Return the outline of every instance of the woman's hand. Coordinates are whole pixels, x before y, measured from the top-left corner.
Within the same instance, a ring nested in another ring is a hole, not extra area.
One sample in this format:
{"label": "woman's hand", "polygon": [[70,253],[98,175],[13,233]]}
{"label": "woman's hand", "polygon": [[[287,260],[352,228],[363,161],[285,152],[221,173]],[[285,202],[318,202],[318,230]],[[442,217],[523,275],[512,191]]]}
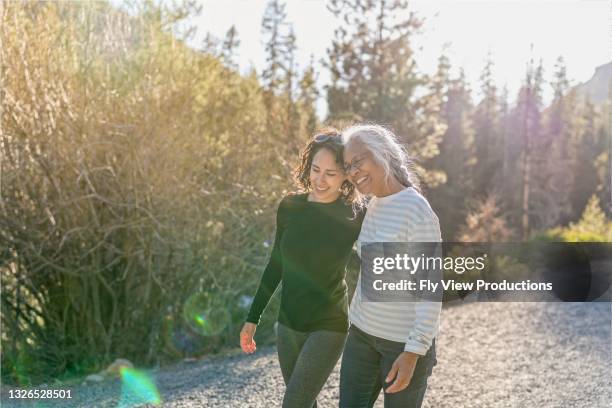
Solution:
{"label": "woman's hand", "polygon": [[243,327],[240,333],[240,344],[242,349],[245,353],[249,354],[253,353],[256,349],[256,344],[253,338],[257,327],[255,323],[246,322]]}
{"label": "woman's hand", "polygon": [[391,383],[395,378],[395,381],[384,391],[387,393],[395,393],[404,390],[410,384],[419,355],[411,352],[403,351],[397,358],[393,364],[391,369],[388,374],[385,383]]}

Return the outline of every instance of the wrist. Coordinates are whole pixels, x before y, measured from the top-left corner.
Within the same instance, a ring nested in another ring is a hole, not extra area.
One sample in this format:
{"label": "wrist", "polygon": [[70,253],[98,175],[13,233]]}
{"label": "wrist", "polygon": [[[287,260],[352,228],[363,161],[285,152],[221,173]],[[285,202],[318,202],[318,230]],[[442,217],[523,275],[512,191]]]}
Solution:
{"label": "wrist", "polygon": [[419,354],[409,351],[404,351],[400,354],[407,358],[415,359],[415,360],[419,358],[420,356]]}

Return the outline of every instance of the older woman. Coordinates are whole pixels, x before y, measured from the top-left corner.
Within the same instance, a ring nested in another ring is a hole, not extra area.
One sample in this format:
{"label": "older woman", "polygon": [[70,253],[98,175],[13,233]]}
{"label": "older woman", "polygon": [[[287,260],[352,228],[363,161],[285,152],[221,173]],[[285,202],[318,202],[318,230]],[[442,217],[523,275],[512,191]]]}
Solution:
{"label": "older woman", "polygon": [[[436,362],[434,338],[437,334],[441,302],[366,302],[361,299],[361,275],[350,307],[349,318],[351,325],[342,360],[340,387],[340,407],[372,407],[381,389],[385,389],[385,407],[421,407],[428,379]],[[420,193],[416,177],[411,171],[408,157],[391,131],[378,125],[355,125],[343,131],[345,171],[350,181],[362,195],[371,197],[357,243],[360,257],[360,244],[366,242],[440,242],[441,237],[438,219],[426,200]]]}

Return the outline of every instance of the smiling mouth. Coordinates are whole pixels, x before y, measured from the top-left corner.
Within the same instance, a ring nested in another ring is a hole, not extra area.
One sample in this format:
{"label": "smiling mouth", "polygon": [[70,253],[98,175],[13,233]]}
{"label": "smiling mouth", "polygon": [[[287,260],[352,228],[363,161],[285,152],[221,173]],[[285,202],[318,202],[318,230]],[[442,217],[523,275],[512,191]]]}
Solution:
{"label": "smiling mouth", "polygon": [[364,176],[356,180],[356,184],[359,185],[360,185],[369,178],[367,177],[369,176]]}
{"label": "smiling mouth", "polygon": [[317,186],[314,188],[318,191],[324,191],[328,190],[329,187],[323,187],[325,188]]}

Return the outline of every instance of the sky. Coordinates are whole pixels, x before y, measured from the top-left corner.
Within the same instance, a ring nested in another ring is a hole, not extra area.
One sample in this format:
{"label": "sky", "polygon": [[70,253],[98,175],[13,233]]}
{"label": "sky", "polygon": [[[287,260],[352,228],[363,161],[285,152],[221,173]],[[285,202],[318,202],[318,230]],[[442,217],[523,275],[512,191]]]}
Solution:
{"label": "sky", "polygon": [[[568,76],[572,85],[587,81],[593,74],[596,67],[612,60],[612,1],[608,0],[504,0],[456,0],[434,1],[409,1],[409,10],[426,19],[422,32],[413,37],[417,67],[423,73],[435,72],[438,57],[445,48],[455,73],[462,67],[477,99],[479,95],[478,81],[486,56],[490,52],[494,62],[494,78],[499,88],[507,85],[511,99],[514,99],[524,77],[526,65],[530,58],[542,59],[545,79],[552,80],[556,59],[561,55],[565,58]],[[190,42],[197,48],[207,31],[217,37],[223,37],[231,25],[235,25],[241,42],[237,57],[241,71],[246,72],[254,66],[259,73],[265,64],[265,54],[261,31],[261,21],[267,0],[202,0],[202,13],[188,22],[197,27],[197,34]],[[318,84],[323,87],[330,79],[319,63],[326,55],[335,27],[340,23],[326,8],[326,0],[287,0],[286,7],[289,22],[293,24],[297,40],[297,61],[301,69],[313,58],[319,71]],[[322,117],[326,112],[326,102],[321,97],[317,109]],[[552,94],[549,85],[544,88],[544,101],[548,101]]]}

